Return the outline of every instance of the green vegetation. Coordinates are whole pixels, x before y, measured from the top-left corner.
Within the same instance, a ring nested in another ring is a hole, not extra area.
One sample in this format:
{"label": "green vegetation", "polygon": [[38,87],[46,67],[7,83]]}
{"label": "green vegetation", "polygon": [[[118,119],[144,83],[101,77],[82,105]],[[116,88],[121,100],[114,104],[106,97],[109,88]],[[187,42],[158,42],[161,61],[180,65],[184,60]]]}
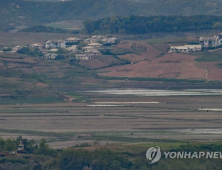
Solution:
{"label": "green vegetation", "polygon": [[127,49],[120,49],[114,48],[113,50],[107,49],[101,50],[101,53],[104,55],[123,55],[131,53],[133,53],[133,52]]}
{"label": "green vegetation", "polygon": [[178,43],[184,43],[186,41],[186,37],[169,37],[165,38],[157,38],[146,40],[146,43],[151,44],[163,44]]}
{"label": "green vegetation", "polygon": [[129,15],[131,12],[127,9],[135,9],[139,13],[142,7],[144,12],[147,11],[143,5],[127,1],[128,0],[112,0],[108,1],[100,0],[95,1],[93,0],[82,0],[68,1],[61,3],[60,1],[54,2],[39,1],[15,0],[0,1],[0,11],[4,12],[0,16],[0,31],[8,31],[16,28],[16,26],[26,25],[30,26],[42,24],[47,24],[51,22],[55,22],[67,20],[83,19],[88,17],[93,18],[91,17],[109,16],[122,13]]}
{"label": "green vegetation", "polygon": [[222,49],[216,49],[218,50],[208,52],[208,51],[203,52],[199,53],[195,53],[196,56],[201,57],[194,60],[200,62],[216,61],[222,61],[222,56],[221,58],[222,53]]}
{"label": "green vegetation", "polygon": [[216,65],[218,68],[222,68],[222,63],[220,63]]}
{"label": "green vegetation", "polygon": [[[93,21],[91,20],[87,20],[83,22],[85,29],[87,33],[91,34],[95,32],[99,32],[103,34],[109,33],[114,34],[118,33],[121,34],[125,33],[126,34],[144,34],[152,32],[173,32],[194,31],[220,29],[222,28],[222,24],[217,23],[222,23],[222,17],[216,16],[152,16],[148,17],[140,16],[130,16],[128,17],[108,17],[101,19]],[[216,23],[218,27],[214,27]]]}
{"label": "green vegetation", "polygon": [[[51,149],[44,138],[38,144],[33,140],[27,141],[25,142],[26,148],[26,155],[20,154],[20,156],[13,155],[0,158],[1,167],[8,167],[9,170],[13,169],[13,165],[16,165],[17,169],[28,169],[55,170],[53,169],[62,170],[69,170],[73,169],[77,170],[81,170],[85,167],[91,168],[93,170],[130,170],[160,170],[158,169],[173,170],[183,169],[206,170],[213,169],[217,170],[221,169],[222,164],[220,159],[207,159],[203,158],[199,159],[166,159],[163,153],[160,160],[160,161],[153,164],[149,164],[146,159],[146,151],[149,147],[156,146],[160,146],[162,152],[174,151],[189,152],[204,152],[211,151],[220,152],[222,149],[221,142],[213,143],[207,143],[203,144],[199,143],[187,143],[183,142],[171,143],[148,143],[128,145],[108,145],[102,149],[98,149],[89,151],[86,149],[91,146],[84,144],[76,147],[60,150]],[[22,138],[21,136],[14,140],[12,139],[3,140],[5,139],[0,139],[0,152],[5,151],[3,152],[15,151]],[[112,152],[109,148],[112,148]]]}
{"label": "green vegetation", "polygon": [[[0,15],[0,31],[8,31],[17,28],[17,26],[30,26],[42,24],[46,24],[53,23],[61,21],[78,19],[79,20],[89,18],[98,18],[110,16],[118,16],[139,15],[146,16],[157,15],[155,16],[164,15],[183,15],[187,16],[194,15],[222,15],[221,9],[216,8],[222,6],[222,2],[217,0],[213,0],[209,2],[208,0],[202,0],[200,4],[199,1],[186,0],[188,1],[169,0],[165,1],[161,0],[149,1],[140,1],[134,0],[133,2],[128,0],[111,0],[107,1],[101,0],[78,0],[66,1],[62,3],[58,0],[55,2],[40,1],[20,0],[2,0],[0,3],[0,11],[2,11],[2,15]],[[212,25],[215,30],[221,27],[221,22],[217,21]],[[178,29],[176,25],[174,30]]]}
{"label": "green vegetation", "polygon": [[193,83],[203,83],[206,81],[200,80],[196,80],[180,79],[176,79],[160,78],[154,78],[138,77],[131,77],[133,78],[127,77],[107,77],[103,76],[105,77],[101,77],[107,80],[124,80],[128,79],[126,80],[139,81],[156,81],[171,82],[175,82],[180,83],[184,82]]}
{"label": "green vegetation", "polygon": [[28,47],[23,47],[17,51],[19,54],[25,54],[30,56],[37,57],[38,56],[39,57],[43,56],[43,54],[38,48],[34,48],[32,49]]}
{"label": "green vegetation", "polygon": [[[19,145],[22,138],[20,135],[19,137],[18,137],[15,139],[11,139],[9,138],[5,140],[1,138],[0,139],[0,152],[6,151],[10,152],[11,151],[16,151],[18,146]],[[27,148],[27,153],[34,153],[37,148],[38,150],[38,145],[37,147],[34,140],[29,140],[31,141],[26,142],[26,144],[25,144]]]}
{"label": "green vegetation", "polygon": [[54,28],[49,26],[37,25],[38,26],[34,26],[26,28],[21,31],[26,32],[38,32],[53,33],[65,33],[68,31],[58,28]]}

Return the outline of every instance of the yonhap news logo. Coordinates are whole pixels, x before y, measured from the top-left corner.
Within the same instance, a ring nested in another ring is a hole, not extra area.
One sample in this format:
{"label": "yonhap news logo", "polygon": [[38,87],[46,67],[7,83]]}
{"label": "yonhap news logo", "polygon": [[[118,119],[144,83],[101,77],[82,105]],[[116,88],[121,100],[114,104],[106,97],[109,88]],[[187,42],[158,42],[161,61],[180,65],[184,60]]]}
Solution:
{"label": "yonhap news logo", "polygon": [[148,161],[149,164],[152,164],[159,161],[161,157],[161,151],[159,146],[155,146],[157,147],[152,147],[148,149],[146,153],[146,157]]}
{"label": "yonhap news logo", "polygon": [[209,152],[211,151],[190,152],[192,151],[176,151],[162,152],[161,154],[161,148],[158,146],[154,146],[156,147],[150,147],[146,152],[146,157],[148,161],[149,164],[152,164],[158,162],[161,158],[163,152],[163,158],[168,159],[199,159],[203,158],[208,159],[222,159],[222,152],[215,151]]}

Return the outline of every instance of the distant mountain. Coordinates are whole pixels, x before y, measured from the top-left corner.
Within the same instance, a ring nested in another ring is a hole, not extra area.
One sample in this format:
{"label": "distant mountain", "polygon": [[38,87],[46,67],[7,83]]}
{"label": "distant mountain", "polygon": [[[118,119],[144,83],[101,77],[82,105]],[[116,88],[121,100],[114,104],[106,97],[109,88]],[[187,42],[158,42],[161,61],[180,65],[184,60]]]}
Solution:
{"label": "distant mountain", "polygon": [[53,22],[57,21],[68,20],[92,18],[100,18],[108,16],[115,16],[138,15],[142,15],[146,16],[155,15],[222,15],[222,0],[179,0],[135,0],[74,0],[61,2],[56,0],[51,0],[51,2],[48,2],[40,0],[36,1],[30,0],[0,0],[0,30],[6,30],[14,27],[20,25],[27,25],[29,26],[39,24],[43,24],[49,22]]}

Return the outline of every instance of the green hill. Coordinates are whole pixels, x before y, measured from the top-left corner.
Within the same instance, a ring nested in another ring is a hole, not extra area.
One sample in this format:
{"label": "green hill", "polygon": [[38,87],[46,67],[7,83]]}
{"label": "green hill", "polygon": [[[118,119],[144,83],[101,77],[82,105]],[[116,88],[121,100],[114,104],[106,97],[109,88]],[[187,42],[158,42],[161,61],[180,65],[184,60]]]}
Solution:
{"label": "green hill", "polygon": [[222,15],[222,10],[220,10],[222,5],[222,1],[216,0],[209,1],[207,0],[180,0],[182,1],[174,0],[134,0],[130,1],[126,0],[80,0],[60,2],[37,1],[17,0],[2,0],[0,3],[0,30],[6,30],[12,29],[16,26],[28,26],[53,22],[65,20],[70,20],[92,18],[99,18],[109,16],[116,16],[139,15],[149,16],[152,15]]}

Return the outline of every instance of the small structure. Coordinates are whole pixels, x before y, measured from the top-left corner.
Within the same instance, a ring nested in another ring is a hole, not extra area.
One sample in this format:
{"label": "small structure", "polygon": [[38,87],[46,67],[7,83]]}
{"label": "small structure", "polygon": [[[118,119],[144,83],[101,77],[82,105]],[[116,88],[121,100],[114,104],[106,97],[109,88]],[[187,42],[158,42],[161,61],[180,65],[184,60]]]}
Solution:
{"label": "small structure", "polygon": [[13,47],[12,47],[11,51],[12,53],[16,53],[18,50],[22,48],[22,46],[18,45]]}
{"label": "small structure", "polygon": [[117,44],[118,42],[117,38],[113,37],[114,38],[105,38],[101,40],[102,43],[107,46],[108,45]]}
{"label": "small structure", "polygon": [[76,59],[83,60],[88,60],[92,59],[92,56],[88,54],[76,54],[75,57],[76,55]]}
{"label": "small structure", "polygon": [[26,143],[27,145],[27,139],[22,139],[21,138],[20,143],[17,147],[17,153],[26,153],[27,148]]}
{"label": "small structure", "polygon": [[52,49],[48,50],[50,53],[55,53],[59,50],[57,49]]}
{"label": "small structure", "polygon": [[81,39],[73,37],[69,38],[66,39],[66,44],[76,44],[80,42],[81,40]]}
{"label": "small structure", "polygon": [[200,45],[184,45],[184,46],[188,47],[189,52],[201,51],[202,50],[202,46]]}
{"label": "small structure", "polygon": [[85,51],[85,54],[88,54],[92,56],[102,56],[102,54],[99,50],[95,49],[87,49],[89,50]]}
{"label": "small structure", "polygon": [[74,136],[77,138],[80,139],[90,138],[92,135],[90,134],[78,134]]}
{"label": "small structure", "polygon": [[45,43],[45,48],[49,49],[52,48],[65,48],[66,46],[66,41],[62,40],[47,40]]}
{"label": "small structure", "polygon": [[182,46],[171,46],[169,52],[192,52],[201,51],[202,50],[202,46],[200,45],[186,45]]}
{"label": "small structure", "polygon": [[94,49],[96,49],[94,47],[90,46],[85,46],[87,47],[84,47],[81,49],[85,52],[89,52]]}
{"label": "small structure", "polygon": [[97,43],[90,43],[86,46],[92,47],[96,49],[100,48],[102,45],[103,44]]}
{"label": "small structure", "polygon": [[200,36],[199,41],[202,46],[203,47],[207,48],[212,47],[217,47],[222,45],[222,34],[219,35],[211,37],[201,37]]}
{"label": "small structure", "polygon": [[89,38],[85,39],[82,41],[87,44],[92,43],[96,43],[100,40],[97,39]]}
{"label": "small structure", "polygon": [[73,53],[78,51],[78,49],[76,45],[74,45],[65,49],[70,53]]}
{"label": "small structure", "polygon": [[56,59],[57,55],[58,57],[58,54],[52,53],[48,53],[44,55],[44,58],[51,59],[53,60]]}
{"label": "small structure", "polygon": [[31,47],[29,48],[40,48],[42,45],[38,43],[36,43],[28,45]]}
{"label": "small structure", "polygon": [[100,40],[106,37],[99,35],[95,35],[90,37],[93,39],[97,39]]}
{"label": "small structure", "polygon": [[95,36],[91,36],[91,38],[88,38],[82,41],[87,44],[92,43],[97,43],[101,41],[103,39],[108,39],[106,37],[98,35],[93,35]]}

